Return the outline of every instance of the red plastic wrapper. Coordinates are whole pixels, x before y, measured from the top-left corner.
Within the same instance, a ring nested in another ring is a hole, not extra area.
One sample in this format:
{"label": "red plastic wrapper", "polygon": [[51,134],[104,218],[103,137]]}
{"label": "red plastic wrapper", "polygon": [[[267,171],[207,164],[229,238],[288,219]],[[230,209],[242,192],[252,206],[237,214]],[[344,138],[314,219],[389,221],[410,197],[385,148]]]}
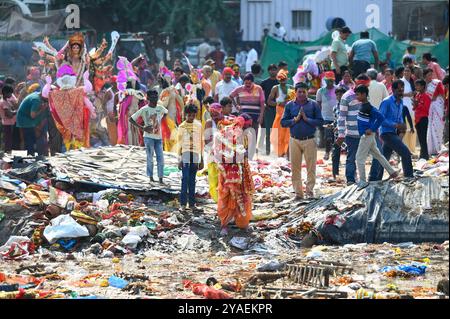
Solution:
{"label": "red plastic wrapper", "polygon": [[205,297],[207,299],[233,299],[230,295],[223,291],[216,289],[205,284],[195,283],[197,284],[195,284],[190,281],[184,281],[184,287],[187,289],[192,289],[193,293],[196,295]]}

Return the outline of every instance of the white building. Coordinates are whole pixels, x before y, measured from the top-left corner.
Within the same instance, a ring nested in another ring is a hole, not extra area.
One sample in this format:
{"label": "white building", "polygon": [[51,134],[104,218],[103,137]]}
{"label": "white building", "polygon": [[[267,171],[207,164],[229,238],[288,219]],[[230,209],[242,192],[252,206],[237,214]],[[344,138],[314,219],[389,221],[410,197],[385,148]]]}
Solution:
{"label": "white building", "polygon": [[359,32],[370,28],[375,27],[387,34],[392,31],[392,22],[393,0],[241,0],[241,28],[244,32],[243,35],[243,41],[260,41],[265,28],[270,29],[270,34],[273,34],[275,22],[279,22],[284,26],[287,31],[287,39],[290,41],[311,41],[315,40],[328,31],[327,26],[331,26],[331,21],[335,18],[340,18],[344,20],[346,25],[350,27],[353,32]]}

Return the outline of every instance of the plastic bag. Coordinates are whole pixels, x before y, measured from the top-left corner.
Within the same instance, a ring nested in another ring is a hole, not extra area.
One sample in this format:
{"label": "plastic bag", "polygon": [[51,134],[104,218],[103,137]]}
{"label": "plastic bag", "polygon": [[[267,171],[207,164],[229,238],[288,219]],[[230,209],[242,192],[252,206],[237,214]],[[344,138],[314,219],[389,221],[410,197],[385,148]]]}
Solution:
{"label": "plastic bag", "polygon": [[54,243],[59,239],[64,239],[85,237],[89,237],[89,232],[87,228],[77,223],[71,216],[67,215],[62,215],[52,220],[51,225],[46,227],[43,234],[50,244]]}
{"label": "plastic bag", "polygon": [[243,250],[247,250],[249,247],[249,238],[243,237],[233,237],[229,243],[232,246],[239,249]]}
{"label": "plastic bag", "polygon": [[147,236],[149,233],[149,229],[144,225],[140,226],[131,228],[124,238],[122,239],[122,243],[133,249],[137,247],[138,244],[142,241],[143,237]]}
{"label": "plastic bag", "polygon": [[142,241],[142,238],[140,236],[131,234],[127,234],[122,240],[121,242],[127,246],[134,249],[135,248],[136,248],[138,244]]}
{"label": "plastic bag", "polygon": [[391,270],[404,272],[412,275],[419,276],[424,275],[426,271],[427,266],[425,264],[413,263],[410,265],[401,265],[394,267],[388,266],[384,267],[379,271],[383,273],[393,271]]}
{"label": "plastic bag", "polygon": [[5,259],[10,260],[14,260],[23,259],[34,253],[35,247],[29,238],[25,237],[17,236],[12,236],[4,245],[0,247],[0,255]]}
{"label": "plastic bag", "polygon": [[122,289],[126,288],[128,285],[128,281],[125,280],[121,278],[115,276],[111,276],[108,280],[109,286],[112,287]]}
{"label": "plastic bag", "polygon": [[284,263],[282,263],[276,260],[273,260],[265,264],[261,265],[257,268],[258,272],[273,272],[280,271],[285,268],[286,264]]}
{"label": "plastic bag", "polygon": [[149,233],[149,231],[147,227],[145,226],[137,226],[139,227],[135,227],[131,228],[128,234],[132,235],[136,235],[142,238],[143,237],[148,235]]}
{"label": "plastic bag", "polygon": [[49,199],[50,203],[57,206],[62,208],[66,208],[69,202],[76,202],[75,198],[71,195],[61,190],[55,188],[50,186],[49,191]]}

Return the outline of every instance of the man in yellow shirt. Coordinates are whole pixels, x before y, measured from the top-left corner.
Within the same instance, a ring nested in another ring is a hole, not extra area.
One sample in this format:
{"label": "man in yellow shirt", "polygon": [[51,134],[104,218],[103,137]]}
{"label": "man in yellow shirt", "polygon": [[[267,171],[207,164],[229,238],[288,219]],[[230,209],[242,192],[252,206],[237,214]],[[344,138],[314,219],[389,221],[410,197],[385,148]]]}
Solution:
{"label": "man in yellow shirt", "polygon": [[212,88],[212,94],[213,98],[216,92],[215,91],[217,83],[221,81],[222,80],[222,76],[220,72],[216,70],[216,64],[214,60],[210,59],[206,61],[205,65],[207,65],[211,67],[213,71],[209,79],[210,79]]}
{"label": "man in yellow shirt", "polygon": [[179,157],[179,168],[182,172],[182,185],[180,197],[180,211],[185,212],[187,207],[188,202],[191,210],[195,213],[201,212],[202,210],[196,207],[195,198],[196,176],[198,171],[203,169],[203,152],[204,144],[203,131],[201,122],[195,119],[198,109],[195,105],[190,104],[186,106],[185,111],[186,120],[179,126],[178,135],[178,145],[179,149],[178,153]]}

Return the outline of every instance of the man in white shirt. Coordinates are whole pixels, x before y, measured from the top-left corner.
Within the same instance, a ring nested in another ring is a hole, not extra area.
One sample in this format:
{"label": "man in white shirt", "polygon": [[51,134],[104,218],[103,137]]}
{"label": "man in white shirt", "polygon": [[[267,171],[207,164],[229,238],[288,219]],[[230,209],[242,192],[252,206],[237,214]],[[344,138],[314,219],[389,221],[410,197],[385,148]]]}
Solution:
{"label": "man in white shirt", "polygon": [[199,64],[199,66],[202,66],[205,62],[206,61],[206,57],[213,49],[209,44],[209,40],[210,39],[206,38],[203,43],[198,46],[197,52]]}
{"label": "man in white shirt", "polygon": [[379,109],[380,106],[383,100],[390,96],[386,87],[383,83],[377,81],[378,73],[375,69],[369,69],[366,74],[370,77],[371,81],[369,88],[369,100],[372,105],[376,108]]}
{"label": "man in white shirt", "polygon": [[285,41],[286,39],[287,32],[285,28],[282,26],[280,22],[276,22],[275,27],[275,33],[273,34],[276,39],[280,41]]}
{"label": "man in white shirt", "polygon": [[251,68],[258,60],[258,54],[256,50],[248,45],[247,46],[248,54],[246,63],[245,68],[246,72],[249,73],[253,70]]}
{"label": "man in white shirt", "polygon": [[240,68],[245,68],[246,66],[247,56],[247,52],[242,50],[239,46],[237,49],[236,58],[236,64],[238,64]]}
{"label": "man in white shirt", "polygon": [[[228,67],[224,69],[223,74],[223,80],[217,83],[217,85],[215,89],[215,92],[214,99],[216,103],[220,103],[224,98],[229,97],[232,92],[238,87],[240,86],[239,84],[232,80],[233,75],[234,77],[234,72],[232,68]],[[233,106],[233,112],[237,111]]]}

